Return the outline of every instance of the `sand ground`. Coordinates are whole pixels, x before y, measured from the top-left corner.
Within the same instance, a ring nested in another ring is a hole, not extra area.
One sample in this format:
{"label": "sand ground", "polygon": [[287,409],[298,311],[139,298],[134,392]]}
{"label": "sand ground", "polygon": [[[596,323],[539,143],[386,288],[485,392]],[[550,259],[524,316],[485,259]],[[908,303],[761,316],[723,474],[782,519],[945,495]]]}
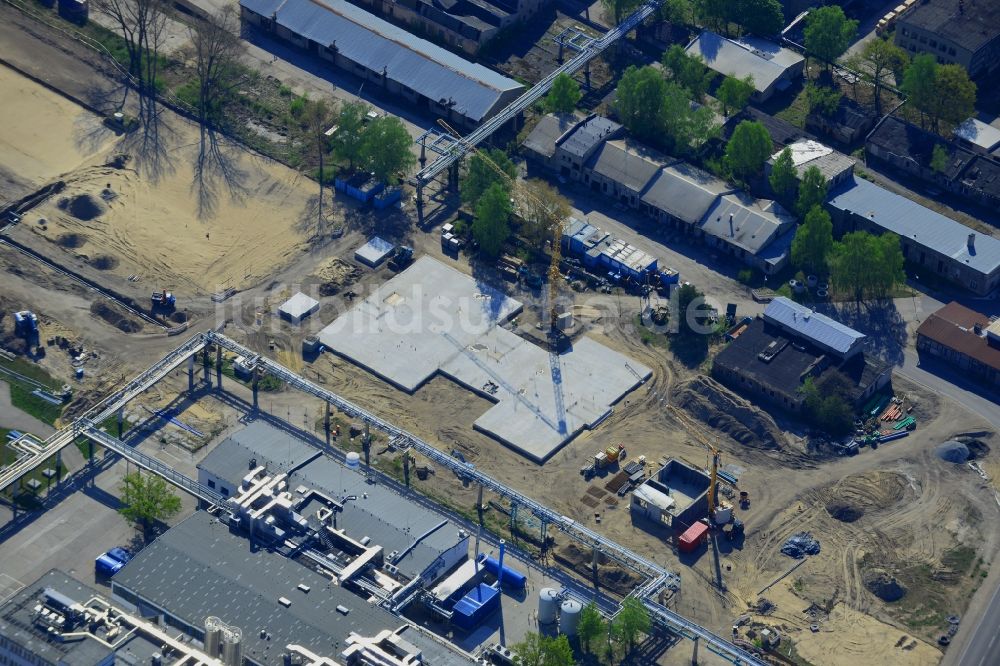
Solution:
{"label": "sand ground", "polygon": [[[137,276],[144,284],[181,291],[212,292],[230,287],[238,289],[263,281],[308,248],[310,239],[341,215],[330,208],[323,224],[317,223],[318,186],[293,170],[248,152],[222,139],[203,141],[197,126],[164,110],[154,134],[148,126],[120,137],[101,125],[100,119],[56,94],[4,67],[0,72],[0,95],[14,103],[4,105],[0,127],[0,168],[35,188],[61,178],[67,187],[31,211],[23,225],[55,244],[46,254],[57,256],[59,248],[119,277]],[[87,198],[91,209],[81,214],[72,203]]]}
{"label": "sand ground", "polygon": [[113,135],[109,133],[94,141],[82,137],[92,137],[101,124],[100,119],[70,101],[6,67],[0,65],[0,94],[4,100],[0,108],[0,196],[10,199],[16,199],[78,167],[106,149],[112,143]]}

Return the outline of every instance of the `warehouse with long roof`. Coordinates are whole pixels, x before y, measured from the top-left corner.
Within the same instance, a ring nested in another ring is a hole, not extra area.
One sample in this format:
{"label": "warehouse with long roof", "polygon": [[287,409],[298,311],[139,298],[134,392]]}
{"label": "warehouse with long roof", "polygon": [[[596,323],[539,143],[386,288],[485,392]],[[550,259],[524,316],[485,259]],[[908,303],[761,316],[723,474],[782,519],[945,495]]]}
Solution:
{"label": "warehouse with long roof", "polygon": [[301,47],[344,70],[380,87],[426,113],[446,118],[452,124],[468,128],[488,119],[519,96],[525,90],[523,85],[481,65],[473,63],[385,21],[343,0],[240,0],[242,20]]}

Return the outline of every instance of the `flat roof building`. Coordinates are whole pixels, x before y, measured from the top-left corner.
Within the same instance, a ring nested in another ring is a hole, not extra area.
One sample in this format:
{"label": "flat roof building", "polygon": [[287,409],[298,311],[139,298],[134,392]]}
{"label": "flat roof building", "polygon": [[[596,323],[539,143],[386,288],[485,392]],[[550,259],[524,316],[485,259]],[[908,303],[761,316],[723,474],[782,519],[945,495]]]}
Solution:
{"label": "flat roof building", "polygon": [[451,123],[470,128],[490,117],[518,97],[524,89],[523,85],[481,65],[473,63],[385,21],[343,0],[240,0],[241,14],[244,21],[311,51],[323,59],[382,88],[428,114],[444,117]]}
{"label": "flat roof building", "polygon": [[899,235],[904,259],[918,270],[928,271],[960,286],[975,294],[985,295],[993,291],[1000,281],[1000,240],[973,230],[960,223],[866,180],[854,178],[843,183],[832,191],[826,204],[833,216],[836,227],[842,232],[862,230],[877,234],[887,232]]}
{"label": "flat roof building", "polygon": [[705,472],[676,459],[669,459],[665,465],[633,491],[630,504],[630,512],[633,518],[640,517],[663,527],[667,527],[682,531],[708,514],[708,493],[710,478]]}
{"label": "flat roof building", "polygon": [[699,56],[709,68],[721,74],[741,79],[749,75],[753,77],[755,92],[752,97],[758,101],[765,101],[775,94],[788,88],[803,75],[805,58],[797,53],[772,42],[749,36],[736,40],[726,38],[706,29],[686,47],[687,54]]}
{"label": "flat roof building", "polygon": [[934,0],[917,3],[897,20],[895,35],[896,44],[912,53],[931,53],[940,63],[954,63],[963,66],[973,78],[985,77],[995,72],[1000,63],[1000,3],[990,0]]}
{"label": "flat roof building", "polygon": [[278,312],[281,317],[290,321],[295,324],[299,324],[305,318],[319,309],[319,302],[303,293],[298,292],[279,306]]}
{"label": "flat roof building", "polygon": [[407,655],[397,655],[399,665],[408,660],[452,666],[471,663],[464,655],[422,635],[402,619],[333,582],[330,578],[285,556],[265,548],[252,548],[246,539],[230,531],[227,525],[206,512],[197,512],[144,547],[111,581],[114,594],[143,608],[145,615],[159,614],[167,624],[201,640],[205,633],[204,624],[207,617],[215,617],[241,630],[243,658],[251,664],[263,666],[279,663],[290,644],[300,645],[321,656],[350,664],[344,656],[355,649],[359,637],[374,638],[387,632],[405,640]]}

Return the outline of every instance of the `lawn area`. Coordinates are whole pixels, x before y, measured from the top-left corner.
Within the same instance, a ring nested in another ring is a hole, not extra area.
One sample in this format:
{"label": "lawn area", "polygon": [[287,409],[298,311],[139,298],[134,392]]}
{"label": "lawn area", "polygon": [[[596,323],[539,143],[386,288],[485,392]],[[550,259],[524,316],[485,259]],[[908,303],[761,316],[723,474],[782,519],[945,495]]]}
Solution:
{"label": "lawn area", "polygon": [[[56,405],[34,395],[35,385],[0,371],[0,380],[8,382],[10,386],[11,401],[13,405],[28,414],[50,425],[54,425],[63,412],[64,404]],[[14,360],[0,359],[0,369],[15,373],[43,385],[52,391],[58,391],[63,384],[54,378],[43,368],[22,358],[15,358]]]}
{"label": "lawn area", "polygon": [[809,112],[809,106],[805,87],[803,87],[787,107],[774,113],[775,117],[779,118],[799,128],[804,128],[806,123],[806,119]]}

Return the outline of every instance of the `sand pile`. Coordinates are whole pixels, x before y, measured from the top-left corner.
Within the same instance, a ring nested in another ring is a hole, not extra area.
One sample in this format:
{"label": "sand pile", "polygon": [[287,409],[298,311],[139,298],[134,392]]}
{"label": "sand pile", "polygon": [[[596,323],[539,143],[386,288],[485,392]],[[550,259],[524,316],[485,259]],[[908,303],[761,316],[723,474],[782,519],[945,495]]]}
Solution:
{"label": "sand pile", "polygon": [[673,400],[674,404],[698,419],[723,432],[742,444],[753,448],[770,449],[781,449],[784,436],[770,415],[737,396],[712,379],[705,376],[698,376],[679,385]]}
{"label": "sand pile", "polygon": [[100,199],[89,194],[85,193],[66,198],[60,199],[58,203],[59,208],[66,211],[74,217],[83,221],[90,221],[106,212],[106,207]]}
{"label": "sand pile", "polygon": [[907,589],[893,576],[886,571],[875,569],[865,571],[863,578],[865,587],[876,596],[886,602],[894,602],[903,598],[907,594]]}
{"label": "sand pile", "polygon": [[963,464],[968,461],[970,454],[968,447],[962,443],[954,440],[950,440],[943,443],[937,447],[936,452],[939,458],[947,462],[958,464]]}

